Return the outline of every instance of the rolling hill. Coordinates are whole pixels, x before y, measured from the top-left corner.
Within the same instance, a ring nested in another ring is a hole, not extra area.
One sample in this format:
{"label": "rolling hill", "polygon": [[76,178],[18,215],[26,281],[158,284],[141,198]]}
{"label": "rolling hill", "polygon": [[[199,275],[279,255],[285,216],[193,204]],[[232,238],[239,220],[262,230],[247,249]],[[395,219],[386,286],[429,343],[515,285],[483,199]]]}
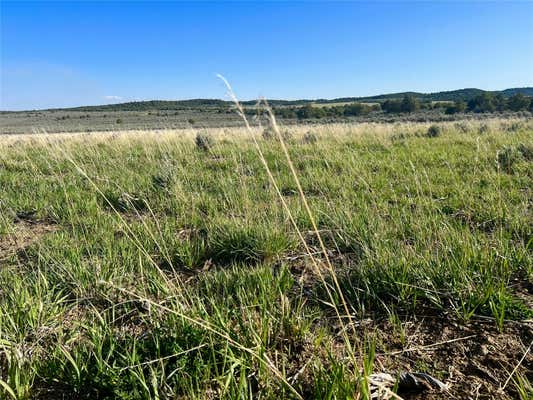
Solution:
{"label": "rolling hill", "polygon": [[[422,101],[453,101],[460,100],[467,101],[487,91],[475,88],[465,88],[456,90],[431,93],[409,92],[403,92],[362,97],[347,97],[331,99],[311,99],[289,100],[271,99],[267,101],[273,106],[300,106],[308,103],[323,104],[355,102],[382,102],[389,99],[401,99],[406,95],[410,95],[415,97]],[[219,99],[189,99],[187,100],[155,100],[130,102],[102,105],[55,109],[57,111],[81,111],[85,112],[96,111],[162,111],[196,109],[224,109],[230,106],[232,102]],[[523,87],[519,88],[511,88],[499,91],[492,91],[493,94],[500,94],[507,98],[517,93],[521,93],[527,96],[533,96],[533,87]],[[256,104],[256,100],[242,101],[244,106],[252,106]]]}

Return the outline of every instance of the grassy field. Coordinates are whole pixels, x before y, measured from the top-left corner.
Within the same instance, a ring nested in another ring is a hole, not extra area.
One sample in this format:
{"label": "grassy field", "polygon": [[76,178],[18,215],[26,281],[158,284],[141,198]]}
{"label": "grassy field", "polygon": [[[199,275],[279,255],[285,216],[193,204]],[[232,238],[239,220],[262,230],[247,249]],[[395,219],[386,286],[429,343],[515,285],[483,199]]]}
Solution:
{"label": "grassy field", "polygon": [[[229,105],[225,108],[213,106],[204,106],[193,108],[187,108],[176,110],[162,110],[158,109],[138,111],[110,111],[94,110],[90,111],[70,110],[44,110],[11,112],[5,111],[0,111],[0,134],[38,134],[43,132],[52,133],[85,133],[142,130],[215,129],[220,127],[237,128],[242,126],[242,120]],[[471,121],[480,120],[489,120],[498,118],[509,119],[527,119],[532,117],[532,113],[527,111],[519,112],[471,113],[452,115],[445,115],[444,108],[431,110],[421,110],[411,113],[386,113],[381,111],[355,117],[334,117],[312,118],[301,120],[294,118],[283,118],[283,125],[319,125],[335,123],[392,123],[425,122],[443,123],[461,120]],[[329,107],[346,105],[350,102],[314,103],[314,107]],[[295,106],[277,106],[278,109]],[[248,104],[247,109],[251,109],[255,107]]]}
{"label": "grassy field", "polygon": [[290,162],[280,141],[255,129],[257,145],[243,128],[197,130],[59,135],[0,136],[0,399],[286,399],[365,399],[376,393],[375,374],[385,372],[395,377],[406,371],[427,373],[448,385],[446,392],[426,389],[414,394],[396,385],[399,398],[465,398],[532,399],[533,358],[528,348],[533,340],[533,272],[532,235],[533,121],[520,119],[442,123],[428,132],[429,124],[342,124],[281,128]]}

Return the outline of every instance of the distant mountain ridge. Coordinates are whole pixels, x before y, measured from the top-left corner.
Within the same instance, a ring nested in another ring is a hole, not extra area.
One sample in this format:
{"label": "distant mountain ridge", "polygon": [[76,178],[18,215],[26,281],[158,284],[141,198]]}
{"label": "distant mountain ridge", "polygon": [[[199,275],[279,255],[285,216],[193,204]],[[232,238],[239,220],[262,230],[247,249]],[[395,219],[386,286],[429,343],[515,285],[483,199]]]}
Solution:
{"label": "distant mountain ridge", "polygon": [[415,97],[423,101],[453,101],[460,100],[467,101],[484,93],[500,94],[507,98],[517,93],[521,93],[527,96],[533,96],[533,87],[523,87],[519,88],[511,88],[499,91],[487,91],[475,88],[468,88],[449,91],[444,91],[431,93],[411,92],[403,92],[363,97],[357,97],[341,98],[333,100],[325,100],[325,102],[359,101],[363,102],[380,101],[390,99],[398,99],[408,95]]}
{"label": "distant mountain ridge", "polygon": [[[391,99],[401,99],[406,95],[410,95],[415,97],[422,101],[455,101],[460,100],[467,101],[481,94],[485,93],[500,94],[507,98],[517,93],[521,93],[527,96],[533,97],[533,87],[523,87],[519,88],[511,88],[499,91],[487,91],[475,88],[469,88],[431,93],[409,92],[403,92],[362,97],[347,97],[331,99],[318,99],[312,100],[308,99],[294,100],[267,100],[273,106],[297,106],[309,103],[323,104],[351,102],[379,102]],[[229,106],[232,102],[218,99],[191,99],[187,100],[154,100],[130,102],[104,105],[88,106],[56,109],[54,110],[75,111],[147,111],[170,110],[180,110],[194,108],[224,108]],[[248,106],[254,105],[257,101],[254,100],[250,101],[243,101],[242,104]]]}

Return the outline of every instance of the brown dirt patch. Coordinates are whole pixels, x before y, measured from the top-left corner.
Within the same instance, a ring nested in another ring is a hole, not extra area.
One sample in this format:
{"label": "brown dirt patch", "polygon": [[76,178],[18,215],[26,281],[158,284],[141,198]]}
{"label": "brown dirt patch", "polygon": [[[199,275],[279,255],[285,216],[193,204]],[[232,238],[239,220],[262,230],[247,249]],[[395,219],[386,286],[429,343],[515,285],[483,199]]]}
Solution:
{"label": "brown dirt patch", "polygon": [[36,242],[45,235],[58,229],[56,225],[48,221],[28,219],[16,219],[14,230],[10,233],[0,236],[0,262],[25,249],[32,244]]}
{"label": "brown dirt patch", "polygon": [[[496,327],[494,321],[474,318],[469,323],[462,323],[451,318],[435,317],[403,322],[401,334],[398,326],[386,321],[378,324],[369,321],[366,327],[360,329],[366,332],[372,331],[378,340],[375,368],[376,372],[386,372],[394,375],[403,372],[422,372],[427,373],[448,385],[450,391],[444,392],[425,391],[417,393],[399,393],[403,399],[516,399],[518,395],[512,381],[507,386],[505,391],[500,390],[513,370],[519,363],[533,339],[533,321],[517,322],[509,321],[500,332]],[[533,381],[533,355],[529,352],[515,373]]]}

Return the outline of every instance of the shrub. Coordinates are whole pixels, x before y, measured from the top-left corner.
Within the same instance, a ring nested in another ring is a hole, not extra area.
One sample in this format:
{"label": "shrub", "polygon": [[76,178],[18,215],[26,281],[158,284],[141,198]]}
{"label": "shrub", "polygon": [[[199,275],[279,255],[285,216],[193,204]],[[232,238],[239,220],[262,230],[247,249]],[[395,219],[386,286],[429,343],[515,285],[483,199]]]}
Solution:
{"label": "shrub", "polygon": [[310,131],[306,133],[303,138],[304,143],[309,144],[313,144],[317,142],[318,140],[318,138],[316,134]]}
{"label": "shrub", "polygon": [[432,125],[428,128],[427,135],[429,137],[436,137],[440,136],[442,132],[442,128],[440,126],[436,125]]}
{"label": "shrub", "polygon": [[311,104],[309,103],[304,106],[296,110],[296,115],[298,119],[303,119],[316,118],[318,119],[326,116],[326,111],[321,107],[315,107]]}
{"label": "shrub", "polygon": [[344,106],[343,113],[346,116],[356,116],[361,115],[366,112],[365,107],[360,103],[355,103]]}
{"label": "shrub", "polygon": [[484,123],[482,124],[481,124],[478,130],[480,134],[484,134],[490,132],[490,128],[488,124]]}
{"label": "shrub", "polygon": [[268,127],[264,129],[262,133],[262,138],[265,140],[272,140],[275,138],[276,134],[274,130],[270,127]]}
{"label": "shrub", "polygon": [[210,150],[213,146],[214,142],[211,136],[207,133],[198,133],[196,136],[195,140],[195,144],[198,149],[205,152],[210,151]]}
{"label": "shrub", "polygon": [[188,123],[192,125],[196,124],[195,123],[195,120],[191,118],[189,120],[188,118]]}
{"label": "shrub", "polygon": [[495,97],[492,93],[486,92],[472,99],[468,102],[467,107],[468,111],[472,111],[477,113],[490,112],[494,112],[496,109],[496,101]]}
{"label": "shrub", "polygon": [[281,132],[283,139],[287,142],[292,140],[293,138],[293,137],[292,133],[288,130],[285,130]]}
{"label": "shrub", "polygon": [[117,125],[118,124],[122,124],[123,122],[123,120],[119,118],[116,120]]}
{"label": "shrub", "polygon": [[414,112],[415,111],[419,109],[420,107],[418,100],[414,97],[409,95],[405,95],[403,99],[400,106],[401,112],[408,113]]}
{"label": "shrub", "polygon": [[296,118],[296,112],[294,108],[279,107],[273,109],[274,113],[276,117],[287,118]]}
{"label": "shrub", "polygon": [[445,114],[450,114],[461,113],[465,112],[467,106],[465,102],[461,101],[457,101],[452,105],[448,106],[445,111]]}
{"label": "shrub", "polygon": [[517,93],[509,98],[508,103],[508,108],[513,111],[518,111],[527,110],[530,104],[530,99],[522,94],[523,93]]}
{"label": "shrub", "polygon": [[386,112],[387,113],[397,113],[401,112],[401,101],[395,100],[386,100],[381,106],[382,110]]}

